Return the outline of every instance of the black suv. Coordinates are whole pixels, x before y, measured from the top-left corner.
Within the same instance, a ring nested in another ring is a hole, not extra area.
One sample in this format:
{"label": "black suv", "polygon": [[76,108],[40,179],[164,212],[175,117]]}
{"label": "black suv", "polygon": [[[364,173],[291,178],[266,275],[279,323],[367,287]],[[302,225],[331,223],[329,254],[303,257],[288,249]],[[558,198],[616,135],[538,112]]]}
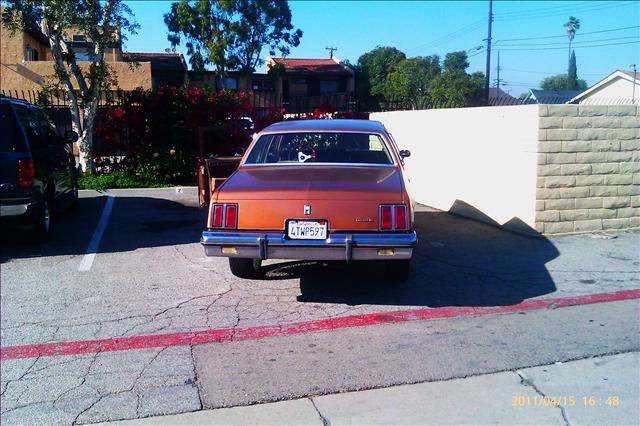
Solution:
{"label": "black suv", "polygon": [[29,225],[35,237],[43,240],[48,237],[51,227],[51,215],[75,205],[78,198],[78,171],[70,143],[77,141],[77,133],[68,131],[65,138],[60,137],[55,126],[42,109],[23,101],[1,97],[0,102],[1,127],[0,140],[0,219],[3,225]]}

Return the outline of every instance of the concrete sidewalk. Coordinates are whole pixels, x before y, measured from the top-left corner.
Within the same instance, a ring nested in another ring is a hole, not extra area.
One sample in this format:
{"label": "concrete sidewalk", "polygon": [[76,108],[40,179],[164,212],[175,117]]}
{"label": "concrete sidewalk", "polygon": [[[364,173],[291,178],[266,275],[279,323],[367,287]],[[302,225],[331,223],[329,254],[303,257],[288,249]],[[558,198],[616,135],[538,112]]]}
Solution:
{"label": "concrete sidewalk", "polygon": [[580,424],[637,425],[640,417],[639,400],[639,353],[629,353],[599,357],[505,372],[437,382],[431,382],[355,392],[311,397],[281,402],[194,412],[170,416],[156,417],[113,423],[123,425],[257,424],[264,425],[288,424],[304,425],[357,424],[546,424],[573,425]]}

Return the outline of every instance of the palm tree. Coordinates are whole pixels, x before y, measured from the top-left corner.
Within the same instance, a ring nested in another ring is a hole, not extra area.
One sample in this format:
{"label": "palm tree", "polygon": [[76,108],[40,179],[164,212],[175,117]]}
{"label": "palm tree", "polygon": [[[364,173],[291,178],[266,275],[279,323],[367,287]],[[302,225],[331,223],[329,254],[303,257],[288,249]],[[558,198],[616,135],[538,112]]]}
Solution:
{"label": "palm tree", "polygon": [[571,45],[574,38],[577,30],[580,29],[580,20],[572,16],[570,16],[568,21],[563,25],[567,33],[569,40],[569,61],[570,63],[571,51]]}

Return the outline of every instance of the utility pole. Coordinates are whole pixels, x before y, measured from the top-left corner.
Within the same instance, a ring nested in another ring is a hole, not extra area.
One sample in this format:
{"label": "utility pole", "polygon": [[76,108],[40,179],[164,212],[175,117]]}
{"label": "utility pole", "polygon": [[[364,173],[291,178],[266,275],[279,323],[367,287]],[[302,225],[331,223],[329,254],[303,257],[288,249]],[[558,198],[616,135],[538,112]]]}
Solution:
{"label": "utility pole", "polygon": [[333,52],[337,50],[339,50],[335,47],[326,47],[325,49],[330,51],[330,59],[334,58],[333,57]]}
{"label": "utility pole", "polygon": [[500,81],[501,83],[500,76],[500,52],[498,49],[497,64],[497,90],[496,92],[498,97],[499,97],[500,89]]}
{"label": "utility pole", "polygon": [[492,9],[492,0],[489,0],[488,25],[488,33],[486,41],[487,42],[486,57],[485,82],[485,94],[484,92],[485,104],[488,105],[489,103],[489,96],[490,74],[490,65],[491,51],[492,29],[492,22],[493,18]]}
{"label": "utility pole", "polygon": [[635,95],[636,77],[637,72],[636,65],[637,64],[631,64],[631,66],[633,69],[633,80],[632,99],[632,104],[635,104]]}

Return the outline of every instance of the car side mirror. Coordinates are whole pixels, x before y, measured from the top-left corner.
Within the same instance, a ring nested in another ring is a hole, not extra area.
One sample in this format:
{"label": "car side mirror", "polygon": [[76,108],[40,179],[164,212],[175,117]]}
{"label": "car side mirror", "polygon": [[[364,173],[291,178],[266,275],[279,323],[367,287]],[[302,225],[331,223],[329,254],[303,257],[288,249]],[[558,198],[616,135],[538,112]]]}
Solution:
{"label": "car side mirror", "polygon": [[411,152],[408,150],[401,150],[400,149],[399,154],[401,158],[406,158],[411,156]]}
{"label": "car side mirror", "polygon": [[75,143],[78,139],[78,134],[74,131],[67,131],[65,134],[64,139],[64,143]]}

